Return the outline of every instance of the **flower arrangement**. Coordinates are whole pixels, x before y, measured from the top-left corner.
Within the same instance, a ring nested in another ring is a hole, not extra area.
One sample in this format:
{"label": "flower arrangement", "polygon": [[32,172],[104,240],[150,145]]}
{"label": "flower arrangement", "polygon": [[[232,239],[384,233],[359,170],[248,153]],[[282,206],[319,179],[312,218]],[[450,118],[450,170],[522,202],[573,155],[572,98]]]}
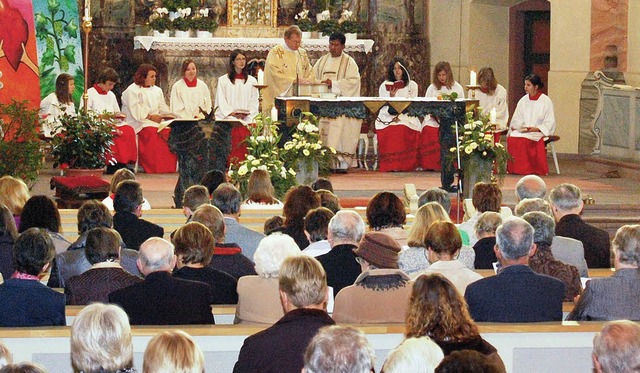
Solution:
{"label": "flower arrangement", "polygon": [[281,154],[283,150],[278,147],[280,137],[277,133],[277,127],[270,117],[264,117],[260,114],[255,119],[255,126],[249,126],[250,136],[246,138],[247,146],[247,156],[244,161],[237,163],[232,163],[228,172],[228,176],[231,182],[237,185],[242,194],[246,195],[248,181],[251,174],[255,169],[260,169],[268,171],[271,176],[271,180],[278,198],[283,198],[289,188],[297,184],[295,176],[296,172],[291,168],[286,166]]}
{"label": "flower arrangement", "polygon": [[54,130],[57,134],[52,139],[54,163],[52,167],[69,168],[82,168],[95,169],[102,168],[106,165],[113,140],[117,132],[116,121],[112,115],[106,113],[100,114],[90,111],[82,112],[74,116],[66,114],[61,116]]}
{"label": "flower arrangement", "polygon": [[[490,162],[494,164],[493,169],[500,179],[506,174],[507,162],[511,158],[506,148],[500,142],[494,142],[493,125],[489,123],[488,114],[480,114],[478,120],[473,119],[473,110],[467,113],[467,122],[464,126],[464,130],[459,137],[460,151],[460,157],[463,164],[468,164],[474,162]],[[449,150],[455,154],[457,149],[453,147]]]}
{"label": "flower arrangement", "polygon": [[312,22],[308,17],[309,10],[302,10],[301,12],[296,15],[295,14],[294,20],[295,18],[295,24],[304,32],[308,32],[313,31],[314,26]]}
{"label": "flower arrangement", "polygon": [[183,31],[187,31],[192,28],[192,19],[188,18],[191,13],[191,8],[181,8],[177,11],[179,16],[172,21],[172,25],[175,30]]}
{"label": "flower arrangement", "polygon": [[197,30],[202,31],[207,31],[212,33],[216,30],[218,26],[217,22],[212,18],[208,16],[210,12],[208,8],[199,9],[192,19],[192,27]]}
{"label": "flower arrangement", "polygon": [[168,12],[167,8],[157,7],[153,11],[149,18],[149,25],[153,30],[157,30],[158,32],[162,33],[167,30],[171,30],[172,26],[172,22],[168,17]]}
{"label": "flower arrangement", "polygon": [[353,14],[353,12],[345,9],[342,13],[340,18],[338,22],[340,26],[339,30],[343,33],[358,33],[362,32],[364,28],[361,23],[357,21],[357,20]]}
{"label": "flower arrangement", "polygon": [[314,163],[317,163],[320,170],[328,170],[331,158],[336,153],[335,149],[323,145],[320,136],[318,124],[318,119],[311,112],[302,112],[300,121],[293,131],[291,140],[286,142],[283,147],[284,152],[283,157],[286,165],[295,168],[297,165],[305,167],[306,171],[310,171],[314,167]]}

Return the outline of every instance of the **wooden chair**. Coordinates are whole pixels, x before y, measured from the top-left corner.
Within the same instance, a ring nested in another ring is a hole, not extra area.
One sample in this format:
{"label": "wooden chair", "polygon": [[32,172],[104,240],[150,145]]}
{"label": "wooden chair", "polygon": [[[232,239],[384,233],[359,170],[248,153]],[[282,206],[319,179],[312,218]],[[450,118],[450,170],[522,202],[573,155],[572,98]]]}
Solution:
{"label": "wooden chair", "polygon": [[550,146],[551,151],[554,162],[555,168],[558,175],[560,174],[559,168],[556,151],[555,150],[554,142],[559,141],[560,137],[556,135],[552,135],[548,136],[543,138],[543,139],[545,143],[545,146]]}

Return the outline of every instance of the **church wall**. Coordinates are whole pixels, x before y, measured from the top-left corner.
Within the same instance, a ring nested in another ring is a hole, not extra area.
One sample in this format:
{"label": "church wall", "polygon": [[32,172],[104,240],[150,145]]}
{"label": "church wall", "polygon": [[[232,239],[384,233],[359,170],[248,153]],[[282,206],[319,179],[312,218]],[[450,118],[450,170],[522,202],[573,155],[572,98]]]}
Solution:
{"label": "church wall", "polygon": [[[455,80],[459,82],[463,86],[469,83],[468,62],[468,50],[469,38],[468,34],[469,26],[469,8],[467,0],[431,0],[429,3],[429,17],[428,21],[429,29],[429,38],[431,42],[430,73],[433,73],[433,66],[441,61],[448,61],[451,65]],[[426,92],[426,87],[420,87],[421,91]]]}
{"label": "church wall", "polygon": [[628,8],[629,12],[628,25],[628,44],[627,51],[628,55],[627,66],[628,67],[627,72],[625,72],[626,83],[637,87],[640,86],[640,2],[636,1],[629,1]]}
{"label": "church wall", "polygon": [[582,82],[589,72],[590,54],[590,41],[591,29],[590,25],[591,13],[591,0],[574,0],[570,2],[559,0],[551,0],[551,49],[550,62],[551,66],[549,74],[548,90],[549,96],[553,101],[557,126],[556,134],[562,138],[556,145],[556,151],[562,153],[578,153],[580,95]]}

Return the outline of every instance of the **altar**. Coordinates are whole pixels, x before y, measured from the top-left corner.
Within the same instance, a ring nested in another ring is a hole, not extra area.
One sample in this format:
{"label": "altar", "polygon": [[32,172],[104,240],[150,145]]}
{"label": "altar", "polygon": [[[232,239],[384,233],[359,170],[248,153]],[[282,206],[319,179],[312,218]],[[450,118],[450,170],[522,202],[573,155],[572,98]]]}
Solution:
{"label": "altar", "polygon": [[449,149],[456,144],[454,125],[463,126],[465,122],[465,113],[467,105],[476,103],[476,100],[459,99],[455,101],[434,100],[430,98],[419,97],[415,98],[385,97],[342,97],[330,99],[307,97],[278,97],[275,104],[278,111],[278,118],[285,121],[286,125],[290,127],[296,123],[298,118],[302,112],[310,112],[320,118],[336,118],[342,116],[361,119],[375,119],[379,110],[386,105],[390,107],[389,112],[424,118],[428,114],[439,118],[440,122],[439,132],[441,169],[441,176],[442,186],[448,186],[452,184],[454,171],[448,159]]}
{"label": "altar", "polygon": [[[188,38],[141,36],[135,36],[134,41],[134,53],[142,60],[155,66],[158,70],[158,77],[157,84],[163,91],[168,102],[172,85],[183,76],[180,70],[183,59],[193,59],[198,68],[198,77],[208,85],[213,97],[216,90],[218,77],[227,73],[230,53],[235,49],[241,49],[246,55],[248,63],[251,59],[265,60],[269,50],[276,45],[283,43],[283,38],[249,38],[245,37],[213,38]],[[364,39],[352,39],[346,41],[345,52],[352,56],[359,66],[362,82],[369,78],[367,54],[371,53],[374,44],[374,40]],[[312,63],[328,52],[329,39],[303,39],[302,46],[307,51]],[[362,92],[363,95],[373,94],[369,92]]]}
{"label": "altar", "polygon": [[602,88],[599,107],[601,108],[594,123],[594,132],[599,136],[593,153],[600,153],[604,158],[623,160],[640,160],[640,89],[628,86],[615,86]]}

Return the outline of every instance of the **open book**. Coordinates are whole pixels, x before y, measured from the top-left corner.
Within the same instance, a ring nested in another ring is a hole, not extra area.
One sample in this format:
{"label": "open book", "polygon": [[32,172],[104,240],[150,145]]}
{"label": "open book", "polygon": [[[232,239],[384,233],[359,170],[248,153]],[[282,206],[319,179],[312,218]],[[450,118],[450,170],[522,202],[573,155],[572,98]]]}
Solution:
{"label": "open book", "polygon": [[387,91],[391,91],[393,89],[401,89],[405,87],[404,81],[400,80],[399,80],[392,83],[386,83],[385,86]]}

